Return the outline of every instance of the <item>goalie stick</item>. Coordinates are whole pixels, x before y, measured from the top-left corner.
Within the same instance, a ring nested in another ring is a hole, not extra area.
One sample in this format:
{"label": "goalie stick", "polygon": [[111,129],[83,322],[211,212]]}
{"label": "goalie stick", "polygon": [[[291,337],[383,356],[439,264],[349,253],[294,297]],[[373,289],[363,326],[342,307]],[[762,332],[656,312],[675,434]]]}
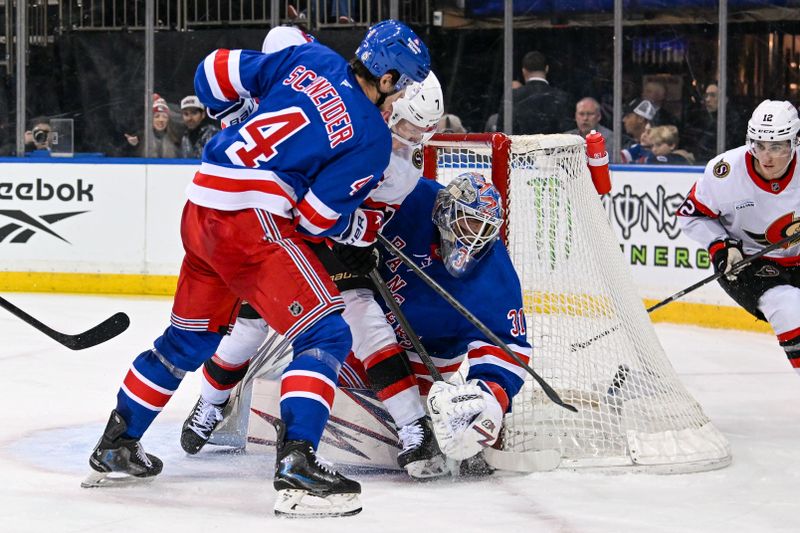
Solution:
{"label": "goalie stick", "polygon": [[[516,472],[536,472],[553,470],[559,466],[561,459],[561,454],[559,450],[540,450],[521,452],[514,452],[488,447],[483,450],[484,458],[489,466],[495,469]],[[369,277],[405,332],[426,367],[435,381],[443,381],[443,377],[436,367],[427,351],[411,326],[397,302],[393,297],[390,290],[376,269],[370,272]]]}
{"label": "goalie stick", "polygon": [[[723,272],[717,272],[691,285],[660,301],[645,310],[648,314],[680,298],[709,283],[717,280],[726,274]],[[782,239],[745,258],[732,266],[731,272],[735,272],[748,265],[770,252],[796,241],[800,240],[800,235],[793,234]],[[620,323],[604,331],[585,341],[574,342],[569,346],[572,352],[588,347],[597,340],[602,338],[619,329],[621,325]]]}
{"label": "goalie stick", "polygon": [[572,412],[578,412],[575,407],[564,402],[553,388],[515,353],[492,331],[426,273],[384,236],[379,233],[377,238],[388,250],[396,256],[434,291],[470,322],[496,346],[500,348],[519,365],[526,370],[541,387],[549,399],[554,403]]}
{"label": "goalie stick", "polygon": [[97,325],[82,333],[71,335],[59,332],[49,327],[25,312],[4,298],[0,297],[0,306],[43,333],[71,350],[80,350],[92,347],[115,337],[126,330],[130,323],[129,317],[124,312],[118,312]]}

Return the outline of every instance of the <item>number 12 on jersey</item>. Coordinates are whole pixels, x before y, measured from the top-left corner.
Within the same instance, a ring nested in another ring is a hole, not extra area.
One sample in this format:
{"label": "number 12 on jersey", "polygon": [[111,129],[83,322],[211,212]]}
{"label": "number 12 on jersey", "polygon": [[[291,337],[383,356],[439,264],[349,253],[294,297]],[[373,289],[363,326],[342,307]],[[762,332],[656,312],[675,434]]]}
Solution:
{"label": "number 12 on jersey", "polygon": [[273,158],[277,153],[276,147],[285,140],[299,132],[303,128],[311,122],[300,107],[290,107],[279,111],[263,113],[255,115],[240,128],[238,133],[245,140],[234,142],[224,151],[233,164],[252,168]]}

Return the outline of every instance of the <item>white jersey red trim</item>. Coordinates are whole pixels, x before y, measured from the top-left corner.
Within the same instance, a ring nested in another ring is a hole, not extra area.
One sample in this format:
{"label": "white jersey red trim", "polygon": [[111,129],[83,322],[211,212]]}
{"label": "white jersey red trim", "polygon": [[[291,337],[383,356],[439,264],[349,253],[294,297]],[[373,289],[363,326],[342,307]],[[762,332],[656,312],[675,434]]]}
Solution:
{"label": "white jersey red trim", "polygon": [[[755,171],[753,158],[745,145],[724,153],[709,161],[702,176],[692,188],[676,214],[684,232],[690,237],[708,249],[712,243],[728,238],[740,240],[745,254],[750,255],[800,230],[800,180],[797,150],[784,176],[776,180],[765,180]],[[769,253],[765,257],[785,266],[800,266],[800,246],[796,245],[789,248],[782,248]]]}

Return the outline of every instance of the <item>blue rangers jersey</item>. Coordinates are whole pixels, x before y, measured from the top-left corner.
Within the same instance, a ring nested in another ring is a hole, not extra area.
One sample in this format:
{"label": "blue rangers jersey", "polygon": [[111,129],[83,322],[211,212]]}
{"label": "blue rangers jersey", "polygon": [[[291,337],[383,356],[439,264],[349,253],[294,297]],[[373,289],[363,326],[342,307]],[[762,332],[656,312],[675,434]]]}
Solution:
{"label": "blue rangers jersey", "polygon": [[[431,218],[436,194],[443,187],[435,181],[422,178],[381,232],[392,242],[499,337],[528,365],[531,357],[531,348],[526,338],[526,327],[520,283],[505,246],[497,242],[466,277],[455,278],[447,272],[439,256],[439,233]],[[457,371],[465,353],[469,361],[468,379],[479,379],[500,384],[510,400],[522,386],[526,371],[501,349],[491,344],[485,336],[395,256],[383,249],[380,272],[411,325],[445,378]],[[413,349],[393,317],[381,301],[404,349]],[[410,352],[412,367],[416,374],[424,377],[427,373],[417,355]],[[425,385],[420,381],[421,393],[426,394],[430,384]]]}
{"label": "blue rangers jersey", "polygon": [[379,182],[391,152],[391,135],[377,107],[364,94],[346,60],[317,41],[290,47],[269,54],[245,50],[215,50],[199,65],[195,78],[195,90],[201,101],[213,111],[223,110],[242,98],[258,98],[258,108],[247,121],[227,128],[214,137],[205,147],[200,168],[188,189],[189,200],[198,205],[223,210],[258,208],[286,218],[296,218],[300,231],[313,236],[334,236],[342,233],[349,223],[349,216]]}

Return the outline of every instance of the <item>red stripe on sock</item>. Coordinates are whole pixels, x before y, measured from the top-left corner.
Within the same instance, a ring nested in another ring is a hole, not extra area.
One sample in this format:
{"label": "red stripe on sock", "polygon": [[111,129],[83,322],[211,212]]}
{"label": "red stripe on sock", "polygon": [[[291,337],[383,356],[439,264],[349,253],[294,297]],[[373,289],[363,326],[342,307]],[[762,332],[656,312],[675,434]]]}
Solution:
{"label": "red stripe on sock", "polygon": [[779,342],[785,342],[794,340],[800,336],[800,327],[788,331],[777,335]]}
{"label": "red stripe on sock", "polygon": [[410,388],[417,386],[418,385],[415,375],[410,375],[382,389],[376,393],[379,400],[384,401]]}
{"label": "red stripe on sock", "polygon": [[403,351],[403,350],[398,344],[393,344],[379,350],[367,357],[364,361],[363,366],[367,369],[371,368],[381,362]]}
{"label": "red stripe on sock", "polygon": [[322,397],[329,407],[332,407],[336,390],[326,382],[318,378],[307,376],[291,375],[293,376],[283,376],[281,382],[281,396],[291,392],[306,392],[318,395]]}
{"label": "red stripe on sock", "polygon": [[139,379],[133,371],[129,370],[124,380],[124,385],[129,391],[140,399],[149,404],[156,407],[164,407],[171,397],[171,395],[165,394],[154,389]]}

